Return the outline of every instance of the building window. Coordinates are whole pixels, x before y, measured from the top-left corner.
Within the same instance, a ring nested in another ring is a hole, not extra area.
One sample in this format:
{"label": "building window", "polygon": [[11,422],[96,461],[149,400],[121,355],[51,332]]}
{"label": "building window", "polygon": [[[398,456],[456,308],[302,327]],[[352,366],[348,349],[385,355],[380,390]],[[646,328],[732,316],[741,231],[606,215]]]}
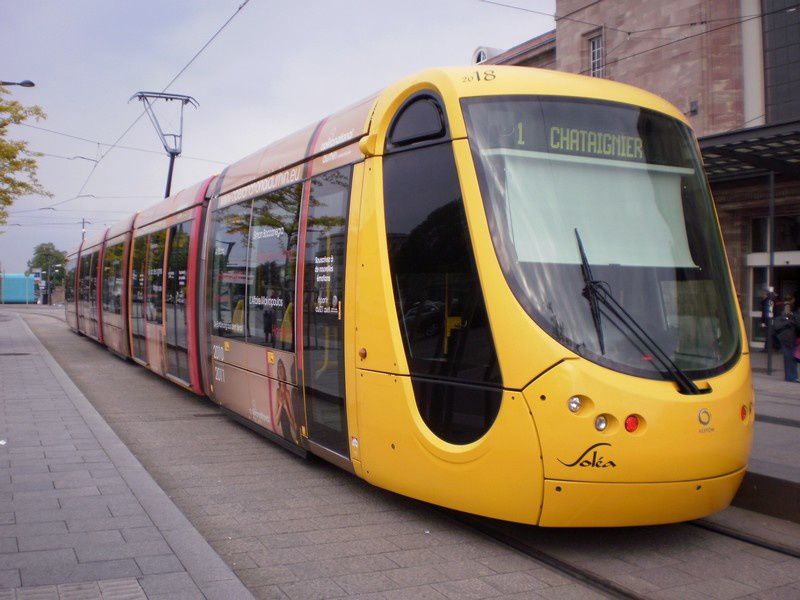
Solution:
{"label": "building window", "polygon": [[589,44],[589,72],[592,77],[604,77],[603,34],[592,37],[588,40]]}

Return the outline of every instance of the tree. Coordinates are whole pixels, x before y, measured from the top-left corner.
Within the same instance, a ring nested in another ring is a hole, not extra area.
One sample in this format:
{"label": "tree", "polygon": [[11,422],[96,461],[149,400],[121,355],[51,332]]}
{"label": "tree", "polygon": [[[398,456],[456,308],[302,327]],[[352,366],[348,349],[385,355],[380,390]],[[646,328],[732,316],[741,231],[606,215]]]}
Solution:
{"label": "tree", "polygon": [[42,187],[37,178],[37,154],[27,151],[28,143],[24,141],[7,139],[7,130],[9,125],[22,123],[31,118],[39,120],[47,117],[39,106],[26,106],[5,96],[9,93],[0,85],[0,225],[6,224],[8,215],[7,209],[18,197],[33,194],[50,197],[52,195]]}
{"label": "tree", "polygon": [[[34,269],[40,269],[46,278],[48,266],[50,267],[51,280],[54,285],[61,285],[63,280],[66,267],[67,257],[67,252],[56,249],[54,244],[50,242],[46,242],[37,245],[34,249],[34,254],[31,260],[27,261],[29,274]],[[62,265],[59,269],[53,267],[58,264]]]}

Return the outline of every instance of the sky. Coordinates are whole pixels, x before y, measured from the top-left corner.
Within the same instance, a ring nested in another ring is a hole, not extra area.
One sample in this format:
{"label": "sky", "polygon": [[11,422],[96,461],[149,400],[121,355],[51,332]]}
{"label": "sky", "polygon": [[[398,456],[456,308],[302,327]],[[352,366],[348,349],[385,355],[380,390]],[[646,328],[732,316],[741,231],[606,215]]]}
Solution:
{"label": "sky", "polygon": [[[30,196],[18,199],[10,209],[9,224],[0,228],[0,265],[5,272],[23,272],[36,244],[52,241],[61,251],[77,247],[81,237],[81,218],[87,219],[87,239],[129,214],[158,202],[164,193],[168,158],[149,119],[141,117],[114,149],[99,163],[94,163],[112,143],[142,114],[142,104],[128,99],[137,91],[161,91],[235,12],[244,0],[139,0],[135,2],[98,0],[4,0],[0,5],[0,81],[33,80],[35,88],[9,87],[12,97],[27,105],[39,104],[49,116],[43,121],[30,123],[71,137],[22,126],[9,128],[9,138],[28,141],[30,150],[52,155],[39,157],[39,179],[53,198]],[[185,188],[262,147],[367,96],[405,76],[430,67],[467,65],[478,45],[507,49],[555,27],[552,17],[473,0],[303,0],[297,1],[251,0],[167,91],[194,96],[200,107],[185,109],[183,153],[176,161],[172,192]],[[552,14],[555,0],[507,0],[510,4]],[[168,126],[177,125],[177,102],[162,105],[160,117]],[[37,210],[63,201],[53,210]]]}

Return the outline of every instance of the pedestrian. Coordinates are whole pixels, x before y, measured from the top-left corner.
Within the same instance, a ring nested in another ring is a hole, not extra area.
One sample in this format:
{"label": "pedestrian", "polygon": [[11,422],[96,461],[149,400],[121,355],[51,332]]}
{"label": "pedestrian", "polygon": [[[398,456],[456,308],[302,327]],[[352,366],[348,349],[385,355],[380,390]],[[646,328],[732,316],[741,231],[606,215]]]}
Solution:
{"label": "pedestrian", "polygon": [[[774,288],[770,286],[765,286],[762,291],[761,308],[761,320],[760,325],[762,329],[765,329],[765,338],[766,336],[766,331],[773,318],[774,314],[775,297]],[[767,352],[770,340],[766,339],[765,342],[763,352]]]}
{"label": "pedestrian", "polygon": [[800,328],[800,315],[796,312],[791,312],[787,310],[774,321],[774,328],[775,336],[780,345],[781,351],[783,355],[785,381],[800,383],[800,379],[798,379],[798,367],[794,355],[796,342]]}

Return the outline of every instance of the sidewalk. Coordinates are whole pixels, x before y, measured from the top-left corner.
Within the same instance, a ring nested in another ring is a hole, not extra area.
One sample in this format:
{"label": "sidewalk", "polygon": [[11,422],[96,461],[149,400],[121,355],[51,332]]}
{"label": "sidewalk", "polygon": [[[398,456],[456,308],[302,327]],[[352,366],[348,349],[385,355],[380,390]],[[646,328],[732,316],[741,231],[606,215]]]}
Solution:
{"label": "sidewalk", "polygon": [[6,311],[0,314],[0,599],[23,598],[253,598],[246,588],[161,489],[43,347],[19,316]]}
{"label": "sidewalk", "polygon": [[746,477],[734,502],[736,505],[800,523],[800,464],[797,459],[800,454],[800,384],[784,381],[782,356],[779,352],[772,355],[772,375],[767,374],[767,354],[751,350],[751,361],[756,399],[756,420],[754,441]]}

